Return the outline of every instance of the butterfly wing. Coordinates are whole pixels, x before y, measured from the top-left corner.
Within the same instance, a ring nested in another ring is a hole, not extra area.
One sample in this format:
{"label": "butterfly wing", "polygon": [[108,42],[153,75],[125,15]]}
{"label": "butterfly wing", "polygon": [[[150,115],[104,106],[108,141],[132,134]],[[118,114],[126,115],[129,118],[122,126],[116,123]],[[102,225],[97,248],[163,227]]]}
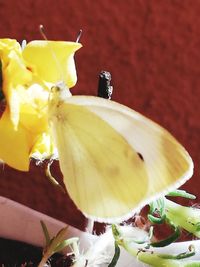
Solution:
{"label": "butterfly wing", "polygon": [[179,186],[192,176],[193,162],[183,147],[164,129],[155,123],[136,112],[126,107],[115,102],[95,97],[87,96],[74,96],[53,105],[50,104],[49,113],[49,120],[55,142],[58,150],[61,170],[64,176],[64,182],[71,197],[79,209],[89,217],[99,221],[105,221],[109,222],[118,221],[129,217],[136,209],[140,208],[155,196],[157,197],[162,193]]}

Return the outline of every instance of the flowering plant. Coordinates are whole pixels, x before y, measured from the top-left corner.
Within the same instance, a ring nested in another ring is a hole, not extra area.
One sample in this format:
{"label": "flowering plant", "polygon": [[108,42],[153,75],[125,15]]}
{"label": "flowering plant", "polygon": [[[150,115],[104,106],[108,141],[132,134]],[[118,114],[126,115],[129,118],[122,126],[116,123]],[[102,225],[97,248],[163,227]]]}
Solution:
{"label": "flowering plant", "polygon": [[[95,215],[109,217],[110,208],[107,203],[112,207],[117,207],[121,205],[122,210],[113,215],[119,216],[123,212],[131,209],[133,204],[145,203],[144,196],[152,198],[154,194],[170,188],[181,177],[180,183],[191,177],[193,164],[189,156],[173,137],[160,127],[134,112],[119,104],[103,101],[90,97],[76,97],[68,101],[63,102],[63,87],[57,84],[60,80],[65,86],[65,95],[71,95],[68,89],[75,85],[77,79],[73,55],[80,48],[82,44],[71,42],[33,41],[29,43],[22,49],[17,40],[7,39],[0,39],[0,53],[3,82],[2,88],[6,101],[6,107],[0,119],[0,158],[13,168],[23,171],[28,171],[30,157],[34,157],[40,160],[53,157],[57,148],[53,142],[48,121],[48,106],[52,107],[53,119],[53,126],[57,125],[58,131],[55,135],[57,143],[60,148],[61,167],[71,178],[70,182],[65,178],[71,194],[80,206]],[[193,248],[186,252],[173,256],[166,254],[157,254],[148,249],[152,247],[167,246],[180,236],[180,229],[184,229],[199,237],[199,211],[180,206],[163,197],[150,204],[149,220],[155,224],[160,224],[164,221],[173,227],[174,232],[172,236],[159,242],[152,242],[152,231],[143,233],[144,239],[136,240],[123,234],[124,228],[113,225],[109,233],[109,239],[100,236],[100,245],[102,240],[107,240],[113,242],[115,248],[114,255],[103,257],[109,267],[114,267],[118,262],[121,247],[145,263],[156,266],[199,266],[198,262],[185,262],[185,258],[194,256],[195,252]],[[50,238],[47,229],[43,223],[43,229],[46,234],[46,246],[44,256],[39,266],[43,266],[50,255],[68,245],[73,245],[78,250],[77,239],[65,240],[64,236],[66,229],[61,230],[56,237]],[[75,266],[96,266],[92,248],[86,254],[75,257]],[[108,139],[107,145],[113,148],[109,155],[113,156],[111,169],[105,158],[105,153],[110,151],[104,145]],[[83,119],[87,118],[91,123],[89,130],[84,127]],[[162,184],[151,177],[160,176],[161,172],[164,176]],[[102,129],[101,142],[97,142],[98,127]],[[94,194],[93,189],[100,184],[101,194]],[[117,180],[116,187],[107,179],[113,176]],[[180,191],[173,191],[175,195],[192,196]],[[145,140],[149,147],[142,146],[138,141]],[[132,136],[136,128],[136,142]],[[102,213],[96,213],[96,208],[102,209]],[[136,147],[142,150],[142,154],[136,151]],[[104,209],[100,206],[101,195]],[[63,121],[71,122],[70,126],[66,125]],[[93,200],[96,206],[89,206]],[[141,182],[138,177],[143,181],[143,188],[141,188]],[[124,128],[130,129],[128,135]],[[76,134],[70,135],[76,128]],[[171,160],[171,151],[178,155],[174,154]],[[98,256],[102,259],[102,250]],[[80,189],[86,184],[88,188]],[[64,154],[61,148],[65,145]],[[55,98],[51,99],[51,92]],[[107,118],[110,113],[112,119]],[[61,134],[66,130],[67,134]],[[72,141],[67,137],[73,137]],[[164,150],[165,146],[170,150]],[[68,157],[65,162],[66,153]],[[165,140],[166,145],[162,146]],[[178,219],[175,214],[179,214]],[[124,184],[124,175],[126,179]],[[89,180],[85,179],[89,176]]]}
{"label": "flowering plant", "polygon": [[75,52],[81,47],[81,43],[67,42],[41,41],[31,41],[23,50],[17,40],[7,39],[0,39],[0,57],[2,65],[2,72],[3,84],[2,88],[6,101],[6,107],[0,120],[0,130],[1,134],[0,143],[0,158],[9,165],[14,168],[23,171],[28,171],[29,167],[29,157],[35,157],[38,159],[42,159],[50,157],[55,153],[55,148],[50,137],[47,119],[48,100],[50,88],[57,82],[62,79],[66,84],[70,88],[74,86],[77,79],[74,61],[73,57]]}

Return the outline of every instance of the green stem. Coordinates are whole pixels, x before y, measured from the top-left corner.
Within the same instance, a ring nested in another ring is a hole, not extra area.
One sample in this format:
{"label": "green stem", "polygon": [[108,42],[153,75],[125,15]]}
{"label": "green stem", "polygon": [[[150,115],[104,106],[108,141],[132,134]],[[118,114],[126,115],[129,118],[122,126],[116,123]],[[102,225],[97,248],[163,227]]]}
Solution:
{"label": "green stem", "polygon": [[166,217],[176,225],[181,227],[191,233],[200,238],[200,231],[199,227],[200,217],[200,210],[195,208],[182,206],[167,199],[166,198],[165,205],[166,213]]}
{"label": "green stem", "polygon": [[138,248],[137,244],[132,240],[127,240],[126,238],[120,230],[116,225],[112,225],[113,235],[118,245],[124,248],[128,253],[136,258],[140,261],[153,267],[200,267],[200,261],[185,260],[185,259],[195,255],[195,251],[194,247],[189,247],[187,252],[186,250],[186,252],[175,255],[164,254],[160,254],[152,250],[148,250],[145,248]]}
{"label": "green stem", "polygon": [[153,251],[149,251],[141,250],[134,248],[128,240],[128,242],[121,239],[120,244],[125,250],[140,261],[153,267],[166,267],[164,266],[171,267],[200,267],[200,261],[196,261],[188,260],[187,261],[174,259],[168,259],[164,257],[166,255],[162,254],[154,253]]}
{"label": "green stem", "polygon": [[50,255],[46,253],[43,255],[43,257],[38,266],[39,267],[44,267],[44,266],[51,255]]}
{"label": "green stem", "polygon": [[138,260],[151,266],[158,267],[164,266],[173,267],[179,267],[184,266],[182,264],[175,260],[171,260],[160,258],[158,254],[154,253],[151,251],[146,251],[137,249],[133,247],[130,243],[130,242],[123,241],[122,243],[122,240],[120,245],[128,252],[133,256],[137,258]]}

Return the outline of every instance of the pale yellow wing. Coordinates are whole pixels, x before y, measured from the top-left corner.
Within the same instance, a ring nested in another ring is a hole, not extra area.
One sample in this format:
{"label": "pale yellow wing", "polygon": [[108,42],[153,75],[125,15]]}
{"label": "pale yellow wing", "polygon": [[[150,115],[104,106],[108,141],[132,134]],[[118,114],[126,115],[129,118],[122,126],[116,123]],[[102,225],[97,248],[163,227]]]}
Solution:
{"label": "pale yellow wing", "polygon": [[192,161],[185,149],[164,129],[138,113],[124,106],[114,102],[95,97],[83,96],[73,96],[64,101],[52,102],[49,106],[49,120],[55,142],[58,149],[61,170],[64,176],[64,182],[71,197],[79,209],[89,217],[99,221],[105,221],[109,222],[118,221],[130,217],[131,214],[156,197],[165,192],[181,185],[192,175],[193,165]]}

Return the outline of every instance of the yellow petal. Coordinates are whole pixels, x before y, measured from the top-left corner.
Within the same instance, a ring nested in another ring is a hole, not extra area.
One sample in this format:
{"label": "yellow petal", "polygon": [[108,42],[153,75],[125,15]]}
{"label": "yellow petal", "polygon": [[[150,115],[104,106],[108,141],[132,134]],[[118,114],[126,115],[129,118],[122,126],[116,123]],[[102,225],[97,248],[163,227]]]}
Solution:
{"label": "yellow petal", "polygon": [[54,154],[56,153],[55,148],[53,144],[51,136],[47,133],[44,133],[40,134],[35,142],[35,143],[30,153],[31,157],[35,158],[39,160],[41,160],[49,158]]}
{"label": "yellow petal", "polygon": [[74,61],[74,53],[81,47],[80,43],[71,42],[55,41],[32,41],[27,45],[23,51],[23,56],[30,66],[30,68],[34,70],[38,75],[41,79],[47,82],[55,84],[59,81],[64,81],[69,88],[75,85],[77,79],[75,66]]}
{"label": "yellow petal", "polygon": [[26,87],[28,83],[32,80],[32,73],[27,69],[21,54],[21,48],[19,44],[16,40],[8,39],[0,39],[0,57],[2,64],[3,86],[3,91],[6,98],[7,103],[9,107],[10,115],[12,121],[16,129],[19,121],[20,102],[19,104],[20,99],[18,98],[17,89],[23,86]]}
{"label": "yellow petal", "polygon": [[20,122],[27,130],[33,134],[37,135],[41,133],[46,131],[48,129],[47,114],[47,103],[49,95],[49,92],[42,87],[37,84],[33,84],[33,85],[26,89],[24,88],[19,88],[17,92],[20,103]]}
{"label": "yellow petal", "polygon": [[1,136],[0,141],[0,158],[10,166],[16,169],[23,171],[28,171],[29,167],[29,157],[30,149],[32,145],[31,139],[26,130],[19,124],[17,130],[14,130],[13,124],[10,118],[9,114],[8,109],[7,109],[1,118],[0,123],[0,132]]}

